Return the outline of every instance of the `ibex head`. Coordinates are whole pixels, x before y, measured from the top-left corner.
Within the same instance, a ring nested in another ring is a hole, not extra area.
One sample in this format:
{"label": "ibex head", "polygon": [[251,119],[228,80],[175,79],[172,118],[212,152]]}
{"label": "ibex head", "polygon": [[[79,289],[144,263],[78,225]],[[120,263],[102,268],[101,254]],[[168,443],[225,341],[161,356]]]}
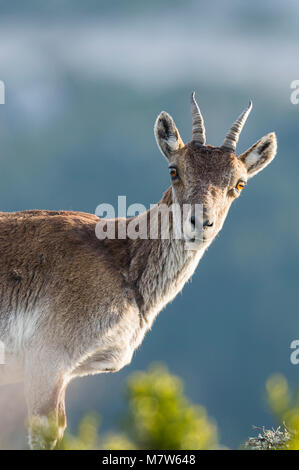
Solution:
{"label": "ibex head", "polygon": [[276,154],[277,144],[275,133],[270,133],[263,137],[245,152],[238,156],[236,154],[236,147],[241,131],[252,108],[251,101],[247,108],[237,119],[227,134],[221,147],[214,147],[206,144],[205,128],[203,119],[193,93],[191,97],[191,104],[193,125],[191,142],[184,144],[172,117],[164,111],[160,113],[155,124],[155,135],[159,148],[168,161],[174,201],[181,205],[186,204],[194,205],[201,204],[203,208],[203,219],[197,226],[194,214],[190,213],[190,221],[191,226],[201,227],[197,238],[207,242],[213,239],[222,227],[231,204],[240,195],[248,180],[269,164]]}

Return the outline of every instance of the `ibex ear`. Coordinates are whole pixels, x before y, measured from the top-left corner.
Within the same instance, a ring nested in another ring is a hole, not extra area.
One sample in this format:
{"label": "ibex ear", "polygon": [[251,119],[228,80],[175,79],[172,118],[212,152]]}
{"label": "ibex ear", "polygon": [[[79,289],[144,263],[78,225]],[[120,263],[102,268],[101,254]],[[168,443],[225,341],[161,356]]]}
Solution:
{"label": "ibex ear", "polygon": [[276,154],[277,148],[277,142],[275,133],[273,132],[263,137],[245,152],[239,157],[246,165],[249,177],[253,176],[266,167],[274,158]]}
{"label": "ibex ear", "polygon": [[184,144],[182,140],[175,124],[171,116],[167,112],[162,111],[157,118],[156,123],[155,121],[154,131],[157,143],[161,151],[167,159],[171,158],[171,157],[176,151],[184,146]]}

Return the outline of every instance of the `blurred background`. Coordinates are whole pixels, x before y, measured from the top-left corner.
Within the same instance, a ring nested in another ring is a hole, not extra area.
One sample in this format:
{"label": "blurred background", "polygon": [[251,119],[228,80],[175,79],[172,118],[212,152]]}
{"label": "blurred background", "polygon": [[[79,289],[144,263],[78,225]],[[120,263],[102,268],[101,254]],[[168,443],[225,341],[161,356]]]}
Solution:
{"label": "blurred background", "polygon": [[[299,78],[298,62],[299,6],[295,0],[212,1],[172,0],[142,2],[135,0],[95,1],[63,0],[47,2],[29,1],[0,2],[0,78],[6,85],[6,104],[0,107],[1,166],[0,173],[0,205],[2,212],[36,208],[76,210],[91,212],[102,202],[117,204],[117,195],[126,195],[128,204],[138,202],[147,205],[157,202],[169,184],[167,166],[155,143],[153,129],[155,119],[160,110],[167,110],[174,118],[184,140],[191,140],[190,92],[194,89],[205,119],[208,144],[220,145],[232,123],[251,98],[255,105],[241,136],[238,148],[240,153],[270,131],[278,133],[278,157],[262,174],[253,179],[232,209],[222,232],[202,260],[196,273],[181,295],[161,313],[130,365],[119,373],[78,379],[71,384],[67,393],[67,412],[69,428],[72,432],[86,413],[95,410],[101,415],[101,428],[106,431],[114,430],[124,405],[124,383],[133,370],[145,370],[154,361],[161,361],[185,382],[185,392],[189,399],[204,406],[217,423],[220,443],[235,449],[249,436],[253,425],[270,427],[275,423],[265,401],[265,382],[272,373],[283,373],[291,385],[297,382],[299,367],[290,363],[290,342],[299,338],[298,302],[299,248],[298,185],[299,157],[299,107],[290,103],[291,82]],[[20,386],[6,386],[0,390],[0,440],[6,448],[23,447],[25,440],[25,403]]]}

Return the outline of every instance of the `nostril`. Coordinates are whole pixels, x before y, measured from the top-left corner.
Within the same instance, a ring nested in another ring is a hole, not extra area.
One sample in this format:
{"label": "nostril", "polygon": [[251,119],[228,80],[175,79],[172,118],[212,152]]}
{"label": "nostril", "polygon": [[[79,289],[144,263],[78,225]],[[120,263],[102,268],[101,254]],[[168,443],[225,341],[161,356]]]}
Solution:
{"label": "nostril", "polygon": [[[215,224],[212,222],[208,219],[207,219],[203,222],[202,227],[204,228],[211,227]],[[190,218],[190,222],[193,227],[197,226],[196,225],[196,220],[195,216],[191,216]]]}
{"label": "nostril", "polygon": [[205,222],[204,220],[203,227],[211,227],[215,224],[214,223],[209,221],[210,220],[206,220]]}

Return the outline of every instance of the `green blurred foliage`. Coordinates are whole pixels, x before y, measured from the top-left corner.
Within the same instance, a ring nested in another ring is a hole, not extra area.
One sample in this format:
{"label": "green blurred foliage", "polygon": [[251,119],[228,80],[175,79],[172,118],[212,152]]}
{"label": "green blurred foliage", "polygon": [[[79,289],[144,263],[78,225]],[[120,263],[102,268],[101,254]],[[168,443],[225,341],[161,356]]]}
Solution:
{"label": "green blurred foliage", "polygon": [[178,377],[171,375],[163,365],[152,365],[147,372],[135,372],[129,379],[127,393],[129,409],[126,419],[126,429],[128,433],[141,449],[206,449],[215,446],[217,442],[217,431],[214,422],[208,417],[204,408],[190,403],[184,394],[183,383]]}
{"label": "green blurred foliage", "polygon": [[72,435],[70,432],[66,431],[62,441],[61,442],[58,447],[59,450],[88,450],[99,449],[100,447],[99,443],[100,441],[98,430],[100,422],[99,417],[94,413],[90,413],[85,416],[79,424],[78,431],[76,436]]}
{"label": "green blurred foliage", "polygon": [[290,438],[285,448],[292,450],[299,450],[299,389],[297,392],[296,396],[293,396],[289,389],[289,385],[284,376],[277,374],[269,378],[266,384],[266,389],[268,401],[272,410],[276,417],[283,425],[289,434]]}
{"label": "green blurred foliage", "polygon": [[[103,435],[99,434],[100,419],[96,414],[88,414],[82,419],[76,436],[67,431],[58,448],[62,450],[90,450],[94,449],[125,450],[144,449],[167,450],[209,449],[218,447],[217,427],[213,420],[208,416],[204,407],[192,404],[185,396],[183,383],[180,378],[170,373],[164,365],[154,364],[145,372],[135,372],[129,377],[126,389],[127,409],[119,431]],[[299,450],[299,389],[295,397],[290,391],[288,383],[283,375],[277,374],[270,377],[266,383],[266,392],[267,400],[274,415],[281,425],[276,429],[255,428],[259,430],[258,436],[249,438],[242,448],[258,450]]]}
{"label": "green blurred foliage", "polygon": [[109,449],[113,450],[150,449],[160,450],[165,449],[209,449],[217,447],[217,428],[213,420],[208,417],[204,407],[192,404],[185,396],[182,380],[170,373],[165,366],[156,364],[151,366],[147,372],[135,372],[128,379],[126,394],[128,408],[122,421],[121,432],[100,436],[98,431],[99,425],[99,419],[94,415],[87,415],[79,425],[77,436],[73,436],[68,431],[58,449],[65,449]]}

